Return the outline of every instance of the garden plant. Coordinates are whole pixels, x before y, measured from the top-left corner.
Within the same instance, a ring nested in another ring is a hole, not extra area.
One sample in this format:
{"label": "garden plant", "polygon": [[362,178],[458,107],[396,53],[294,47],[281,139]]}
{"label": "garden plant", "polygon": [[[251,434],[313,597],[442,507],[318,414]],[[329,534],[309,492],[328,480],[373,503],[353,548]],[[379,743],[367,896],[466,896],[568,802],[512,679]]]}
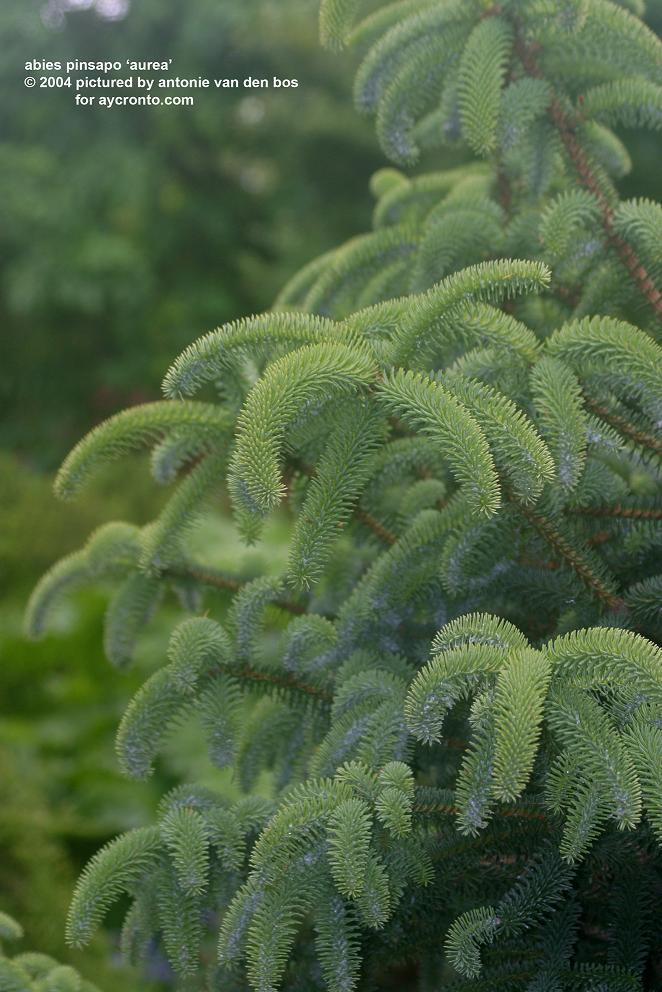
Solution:
{"label": "garden plant", "polygon": [[[28,629],[38,637],[63,594],[98,581],[114,583],[103,632],[109,661],[122,669],[163,597],[177,597],[185,616],[172,633],[168,652],[128,707],[117,734],[118,761],[128,776],[145,778],[184,722],[199,721],[214,766],[231,767],[241,795],[185,782],[164,797],[152,824],[124,833],[92,858],[73,895],[67,931],[71,945],[84,945],[118,899],[125,908],[121,947],[132,961],[163,952],[181,989],[469,992],[622,992],[662,988],[662,528],[662,206],[645,198],[621,199],[617,184],[631,170],[624,129],[662,127],[662,42],[645,24],[640,0],[407,0],[364,7],[356,0],[323,0],[321,38],[330,47],[352,46],[361,57],[354,90],[359,112],[374,115],[380,145],[393,164],[373,176],[374,230],[313,261],[287,284],[270,312],[224,325],[193,342],[165,374],[163,401],[131,407],[90,432],[66,459],[55,482],[58,497],[73,499],[98,466],[143,446],[151,450],[151,474],[173,492],[151,525],[110,522],[44,576],[28,605]],[[254,576],[214,567],[195,543],[195,523],[228,507],[245,542],[260,542],[268,516],[280,515],[289,529],[287,568]],[[450,145],[456,165],[437,170]]]}

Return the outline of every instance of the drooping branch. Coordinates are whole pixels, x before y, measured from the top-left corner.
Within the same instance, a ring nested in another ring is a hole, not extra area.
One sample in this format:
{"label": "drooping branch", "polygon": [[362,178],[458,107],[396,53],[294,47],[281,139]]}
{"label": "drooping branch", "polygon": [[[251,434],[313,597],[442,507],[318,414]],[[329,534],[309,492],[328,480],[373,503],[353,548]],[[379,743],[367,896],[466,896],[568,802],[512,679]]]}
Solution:
{"label": "drooping branch", "polygon": [[[354,511],[354,517],[365,526],[369,528],[383,543],[391,545],[397,543],[398,537],[376,518],[364,509],[357,507]],[[293,460],[293,466],[309,478],[312,479],[316,477],[316,471],[314,467],[301,461]]]}

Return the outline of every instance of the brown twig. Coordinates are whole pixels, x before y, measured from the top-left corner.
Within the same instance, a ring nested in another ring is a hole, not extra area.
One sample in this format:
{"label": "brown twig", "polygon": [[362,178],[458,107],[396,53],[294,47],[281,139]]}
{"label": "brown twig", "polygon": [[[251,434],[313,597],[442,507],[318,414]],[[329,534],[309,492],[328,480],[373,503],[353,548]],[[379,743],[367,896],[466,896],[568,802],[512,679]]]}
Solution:
{"label": "brown twig", "polygon": [[[549,822],[549,818],[542,812],[522,809],[515,807],[503,807],[495,811],[495,815],[502,817],[509,818],[532,820],[543,822]],[[433,803],[415,803],[413,807],[413,812],[425,815],[444,814],[455,815],[459,812],[459,808],[455,804]]]}
{"label": "brown twig", "polygon": [[358,507],[355,512],[356,518],[375,533],[378,538],[385,543],[392,545],[396,543],[398,539],[396,535],[389,530],[379,521],[366,511]]}
{"label": "brown twig", "polygon": [[333,694],[321,688],[299,680],[293,676],[280,674],[274,672],[262,671],[246,666],[238,670],[230,666],[215,666],[214,670],[228,675],[233,678],[260,683],[266,683],[277,688],[292,690],[302,693],[330,705],[333,701]]}
{"label": "brown twig", "polygon": [[523,516],[554,549],[560,557],[578,576],[584,585],[610,610],[620,610],[624,608],[623,600],[616,596],[593,570],[590,565],[582,556],[556,529],[551,521],[543,515],[532,510],[525,505],[515,500],[515,504]]}
{"label": "brown twig", "polygon": [[587,408],[619,431],[623,435],[639,445],[662,455],[662,442],[653,435],[643,431],[625,419],[614,413],[584,393],[584,401]]}
{"label": "brown twig", "polygon": [[[210,571],[194,565],[180,568],[170,567],[161,574],[174,578],[185,579],[192,579],[208,586],[233,592],[237,592],[245,586],[247,582],[225,576],[215,571]],[[302,615],[307,613],[305,606],[288,600],[279,599],[274,601],[274,605],[295,615]]]}
{"label": "brown twig", "polygon": [[598,547],[608,542],[612,539],[613,535],[605,531],[600,531],[592,536],[587,542],[587,545],[591,547]]}
{"label": "brown twig", "polygon": [[573,508],[570,512],[577,515],[599,518],[612,518],[642,520],[662,520],[662,508],[628,507],[617,504],[612,506],[607,505],[603,506],[581,507]]}

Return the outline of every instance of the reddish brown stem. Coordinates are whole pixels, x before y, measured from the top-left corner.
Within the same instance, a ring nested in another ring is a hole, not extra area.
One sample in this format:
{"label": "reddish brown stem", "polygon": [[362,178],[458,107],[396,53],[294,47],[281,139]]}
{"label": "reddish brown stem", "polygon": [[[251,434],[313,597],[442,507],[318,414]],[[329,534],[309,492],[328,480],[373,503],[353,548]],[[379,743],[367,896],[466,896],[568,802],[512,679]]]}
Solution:
{"label": "reddish brown stem", "polygon": [[247,666],[240,669],[236,669],[229,666],[217,666],[216,670],[237,679],[271,685],[277,688],[292,690],[299,692],[328,704],[332,703],[333,699],[332,693],[308,683],[301,681],[293,676],[258,670]]}
{"label": "reddish brown stem", "polygon": [[662,508],[626,507],[617,504],[613,506],[581,507],[575,508],[571,511],[573,514],[599,518],[613,518],[643,520],[662,520]]}
{"label": "reddish brown stem", "polygon": [[623,609],[623,601],[612,593],[599,576],[594,573],[589,564],[581,555],[556,529],[550,520],[521,503],[516,504],[521,513],[528,521],[559,555],[563,560],[577,575],[585,586],[610,610],[618,610]]}
{"label": "reddish brown stem", "polygon": [[[531,810],[519,809],[515,807],[504,807],[497,810],[494,815],[501,817],[539,821],[544,822],[548,822],[548,818],[544,813]],[[454,815],[459,812],[458,807],[452,804],[445,804],[439,803],[425,804],[419,803],[414,805],[413,812],[425,815],[431,815],[436,813]]]}
{"label": "reddish brown stem", "polygon": [[607,408],[597,402],[584,393],[584,401],[587,408],[615,428],[623,435],[639,445],[662,455],[662,441],[650,434],[641,430],[622,417],[613,413]]}
{"label": "reddish brown stem", "polygon": [[588,546],[593,547],[598,547],[601,545],[606,543],[612,539],[612,535],[605,531],[601,531],[592,536],[587,542]]}
{"label": "reddish brown stem", "polygon": [[399,538],[389,530],[380,522],[369,513],[360,508],[355,511],[356,518],[375,533],[378,538],[385,543],[392,545],[396,543]]}
{"label": "reddish brown stem", "polygon": [[[230,591],[237,592],[247,584],[240,580],[224,576],[220,573],[208,571],[197,566],[189,566],[185,568],[170,568],[165,570],[163,574],[174,578],[185,579],[193,579],[208,586]],[[304,615],[307,611],[305,606],[288,600],[276,600],[274,605],[295,615]]]}

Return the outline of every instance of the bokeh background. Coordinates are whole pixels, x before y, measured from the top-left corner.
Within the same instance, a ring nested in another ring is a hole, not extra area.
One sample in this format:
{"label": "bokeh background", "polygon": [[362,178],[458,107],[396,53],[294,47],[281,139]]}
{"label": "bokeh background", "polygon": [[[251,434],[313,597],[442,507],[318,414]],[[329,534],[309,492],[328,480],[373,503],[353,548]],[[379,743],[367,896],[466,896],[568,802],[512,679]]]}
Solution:
{"label": "bokeh background", "polygon": [[[238,316],[266,309],[285,279],[314,256],[369,226],[371,206],[367,185],[370,174],[383,163],[370,124],[360,119],[350,103],[354,59],[323,54],[317,41],[317,0],[4,0],[0,5],[0,545],[0,908],[18,917],[26,929],[25,945],[71,960],[63,941],[63,921],[73,881],[85,860],[118,831],[149,821],[160,796],[178,780],[204,777],[208,766],[197,741],[182,732],[149,784],[132,784],[119,777],[112,740],[122,710],[162,652],[175,614],[164,611],[141,644],[135,670],[121,674],[111,669],[102,653],[103,590],[86,590],[58,615],[57,630],[37,645],[24,641],[20,620],[30,588],[52,561],[81,544],[94,526],[109,519],[149,520],[161,499],[142,461],[122,463],[121,472],[102,476],[75,506],[57,504],[51,494],[52,473],[73,443],[96,422],[126,405],[158,398],[161,378],[169,363],[195,336]],[[185,76],[295,76],[301,81],[297,91],[240,91],[198,93],[195,108],[86,109],[73,106],[71,90],[27,90],[22,83],[27,59],[174,59],[173,71]],[[83,972],[110,990],[121,980],[127,992],[151,987],[115,961],[112,932],[74,959]],[[635,164],[628,188],[662,199],[662,175],[653,138],[627,136]],[[241,553],[229,528],[205,535],[227,563]],[[276,568],[284,547],[276,525],[263,555]],[[155,961],[152,987],[162,986]]]}

